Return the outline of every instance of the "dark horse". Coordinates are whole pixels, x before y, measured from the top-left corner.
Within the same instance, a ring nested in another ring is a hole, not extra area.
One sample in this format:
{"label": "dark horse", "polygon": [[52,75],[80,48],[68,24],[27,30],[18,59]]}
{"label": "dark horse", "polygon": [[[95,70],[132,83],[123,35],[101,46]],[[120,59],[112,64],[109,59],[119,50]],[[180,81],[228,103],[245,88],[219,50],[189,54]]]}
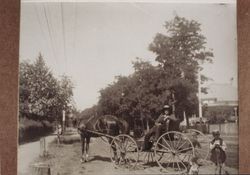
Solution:
{"label": "dark horse", "polygon": [[[88,160],[88,154],[90,139],[92,137],[100,137],[106,135],[111,136],[111,137],[107,137],[109,143],[111,143],[112,139],[112,137],[119,135],[120,134],[127,134],[129,133],[129,129],[128,124],[125,120],[119,118],[119,120],[116,116],[110,115],[105,115],[100,117],[92,116],[88,119],[86,120],[82,119],[78,124],[78,131],[81,136],[82,150],[82,156],[81,161],[83,162],[87,162]],[[112,148],[116,154],[116,149],[112,147]]]}

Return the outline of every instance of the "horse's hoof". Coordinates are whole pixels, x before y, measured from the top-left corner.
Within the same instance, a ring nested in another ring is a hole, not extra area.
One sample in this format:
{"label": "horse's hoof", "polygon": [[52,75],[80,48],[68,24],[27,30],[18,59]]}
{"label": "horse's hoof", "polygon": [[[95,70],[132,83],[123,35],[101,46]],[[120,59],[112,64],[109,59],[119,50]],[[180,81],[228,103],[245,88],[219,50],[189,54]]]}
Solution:
{"label": "horse's hoof", "polygon": [[90,156],[86,155],[85,160],[85,162],[88,162],[88,157]]}

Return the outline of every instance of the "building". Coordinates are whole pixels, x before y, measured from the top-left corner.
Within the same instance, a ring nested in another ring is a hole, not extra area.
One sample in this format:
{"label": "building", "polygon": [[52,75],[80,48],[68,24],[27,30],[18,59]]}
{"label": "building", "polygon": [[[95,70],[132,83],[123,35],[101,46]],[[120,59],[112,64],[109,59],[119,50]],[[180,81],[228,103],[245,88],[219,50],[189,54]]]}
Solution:
{"label": "building", "polygon": [[210,84],[208,87],[207,92],[209,93],[205,94],[202,94],[201,101],[202,101],[202,105],[213,106],[238,106],[238,91],[236,87],[235,87],[231,84]]}
{"label": "building", "polygon": [[210,84],[207,90],[207,94],[202,94],[201,99],[202,104],[203,108],[203,116],[204,114],[206,118],[213,118],[214,120],[223,119],[230,120],[230,117],[233,116],[237,117],[238,115],[238,92],[237,87],[233,86],[233,84]]}

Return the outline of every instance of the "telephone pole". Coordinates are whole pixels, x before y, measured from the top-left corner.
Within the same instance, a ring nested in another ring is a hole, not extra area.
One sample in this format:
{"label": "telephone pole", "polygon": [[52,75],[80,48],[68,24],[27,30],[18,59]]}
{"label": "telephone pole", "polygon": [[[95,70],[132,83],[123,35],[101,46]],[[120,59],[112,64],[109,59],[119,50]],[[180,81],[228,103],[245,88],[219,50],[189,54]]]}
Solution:
{"label": "telephone pole", "polygon": [[202,107],[201,92],[201,79],[200,68],[198,68],[198,95],[199,109],[199,118],[202,118]]}

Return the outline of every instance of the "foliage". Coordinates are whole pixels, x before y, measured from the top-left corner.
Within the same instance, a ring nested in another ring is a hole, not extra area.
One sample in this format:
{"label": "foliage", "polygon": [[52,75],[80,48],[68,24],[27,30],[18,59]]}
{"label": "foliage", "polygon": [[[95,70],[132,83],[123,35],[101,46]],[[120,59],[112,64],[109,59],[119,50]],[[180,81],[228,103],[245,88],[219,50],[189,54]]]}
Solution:
{"label": "foliage", "polygon": [[19,120],[19,141],[20,143],[26,141],[30,141],[28,140],[34,139],[40,136],[46,135],[47,134],[53,130],[53,125],[49,122],[46,120],[41,121],[37,121],[30,119],[29,119],[25,117],[21,117]]}
{"label": "foliage", "polygon": [[[177,102],[176,106],[178,106],[180,111],[186,110],[187,115],[197,112],[193,109],[197,109],[197,99],[196,94],[198,91],[198,86],[197,77],[199,69],[201,69],[201,64],[205,62],[212,62],[213,53],[211,51],[207,51],[205,47],[206,42],[206,38],[201,34],[201,29],[199,23],[193,20],[189,20],[176,16],[173,20],[165,23],[166,34],[162,34],[158,33],[155,37],[153,42],[150,44],[149,49],[156,54],[156,61],[163,67],[165,72],[167,75],[170,87],[174,89],[176,93]],[[201,79],[202,83],[203,82],[209,79],[202,74]],[[202,92],[206,92],[206,89],[202,89]]]}
{"label": "foliage", "polygon": [[[115,81],[107,87],[100,91],[100,99],[97,107],[102,114],[113,114],[124,118],[132,123],[134,121],[134,117],[151,118],[156,118],[161,111],[163,105],[168,103],[172,100],[171,91],[174,92],[176,100],[176,115],[181,118],[185,109],[187,116],[198,112],[198,101],[197,97],[198,87],[197,75],[198,71],[201,67],[200,64],[206,62],[212,62],[213,53],[205,49],[206,39],[201,33],[200,24],[193,20],[188,20],[177,16],[173,20],[165,23],[166,34],[157,33],[153,41],[149,46],[149,50],[156,54],[155,60],[159,65],[154,66],[150,63],[138,59],[133,63],[134,69],[134,73],[129,76],[117,76]],[[201,78],[202,83],[210,79],[202,75]],[[206,89],[202,89],[202,93],[206,93]]]}
{"label": "foliage", "polygon": [[71,81],[68,77],[64,76],[59,81],[55,78],[50,70],[47,66],[41,54],[39,54],[38,58],[32,63],[27,62],[29,61],[24,61],[20,63],[19,78],[19,95],[20,117],[26,116],[35,120],[44,120],[46,119],[52,121],[60,117],[61,119],[62,110],[68,110],[68,105],[72,99],[71,99],[73,94],[72,89],[73,89],[73,85]]}
{"label": "foliage", "polygon": [[235,113],[234,108],[237,106],[203,106],[202,111],[203,109],[203,116],[208,119],[211,123],[220,123],[226,120],[231,116],[235,116]]}
{"label": "foliage", "polygon": [[90,108],[87,108],[81,112],[80,111],[77,115],[77,119],[79,120],[80,119],[85,119],[86,121],[90,118],[89,117],[93,116],[97,116],[98,115],[97,106],[98,105],[95,105]]}

